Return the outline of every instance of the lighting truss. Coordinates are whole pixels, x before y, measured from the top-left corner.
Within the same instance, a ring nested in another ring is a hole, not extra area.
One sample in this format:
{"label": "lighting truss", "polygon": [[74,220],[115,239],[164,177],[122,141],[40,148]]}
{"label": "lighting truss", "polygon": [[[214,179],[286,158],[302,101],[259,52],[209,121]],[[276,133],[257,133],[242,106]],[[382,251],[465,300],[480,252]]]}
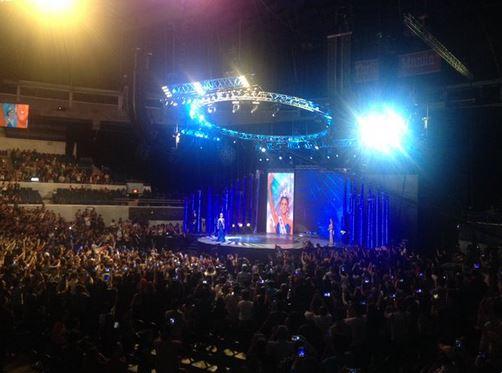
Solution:
{"label": "lighting truss", "polygon": [[[188,106],[189,116],[193,124],[188,128],[181,130],[181,134],[199,138],[220,141],[223,136],[236,138],[265,144],[269,144],[296,149],[312,147],[328,134],[328,130],[332,123],[332,117],[314,102],[301,98],[273,92],[264,91],[256,84],[251,85],[246,75],[181,84],[162,88],[166,97],[166,105],[177,106]],[[236,112],[240,102],[249,102],[255,105],[266,102],[275,104],[279,107],[283,105],[314,113],[324,123],[324,127],[319,132],[302,135],[286,136],[274,136],[249,133],[228,129],[212,123],[207,120],[202,109],[212,107],[212,105],[220,102],[232,102]]]}
{"label": "lighting truss", "polygon": [[240,75],[242,76],[227,77],[201,81],[168,86],[163,86],[162,89],[167,99],[176,98],[180,99],[184,97],[186,98],[192,96],[194,97],[217,91],[236,89],[244,88],[248,88],[252,86],[249,81],[251,77],[250,76]]}
{"label": "lighting truss", "polygon": [[440,56],[451,66],[458,72],[469,79],[473,79],[473,75],[465,65],[457,58],[438,40],[417,20],[410,14],[406,14],[408,15],[404,15],[404,22],[407,27],[426,44],[430,47]]}
{"label": "lighting truss", "polygon": [[263,90],[256,88],[244,89],[237,89],[226,91],[220,91],[202,96],[203,97],[195,98],[192,102],[192,109],[197,109],[217,102],[236,101],[266,102],[295,107],[299,109],[320,114],[331,118],[328,114],[322,111],[318,105],[311,101],[301,98],[278,93],[262,91]]}

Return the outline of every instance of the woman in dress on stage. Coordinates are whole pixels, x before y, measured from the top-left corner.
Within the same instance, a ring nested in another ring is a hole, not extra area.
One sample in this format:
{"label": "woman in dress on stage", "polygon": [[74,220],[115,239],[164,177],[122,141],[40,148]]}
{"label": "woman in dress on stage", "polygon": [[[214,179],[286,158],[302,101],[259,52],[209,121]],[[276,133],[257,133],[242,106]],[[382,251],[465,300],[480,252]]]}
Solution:
{"label": "woman in dress on stage", "polygon": [[281,195],[279,202],[279,207],[277,211],[275,207],[272,193],[272,189],[270,184],[268,188],[269,194],[269,199],[270,209],[276,233],[282,235],[293,235],[293,224],[289,216],[289,198],[285,194]]}
{"label": "woman in dress on stage", "polygon": [[225,221],[223,213],[220,213],[219,218],[217,222],[217,230],[218,234],[217,239],[218,242],[225,242]]}
{"label": "woman in dress on stage", "polygon": [[328,231],[329,235],[329,239],[328,246],[331,247],[334,245],[334,225],[333,220],[331,217],[329,221]]}

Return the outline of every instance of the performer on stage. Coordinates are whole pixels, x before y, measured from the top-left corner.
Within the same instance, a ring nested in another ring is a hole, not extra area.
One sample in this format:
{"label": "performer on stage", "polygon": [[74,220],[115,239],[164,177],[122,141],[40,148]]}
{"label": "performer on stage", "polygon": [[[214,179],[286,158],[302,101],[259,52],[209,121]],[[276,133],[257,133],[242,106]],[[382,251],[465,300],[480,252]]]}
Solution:
{"label": "performer on stage", "polygon": [[330,218],[329,223],[328,230],[329,236],[329,240],[328,245],[329,247],[333,247],[334,243],[334,239],[333,241],[334,235],[334,223],[332,218]]}
{"label": "performer on stage", "polygon": [[217,241],[220,242],[225,242],[225,221],[223,213],[220,213],[219,218],[217,222],[217,228],[218,236]]}

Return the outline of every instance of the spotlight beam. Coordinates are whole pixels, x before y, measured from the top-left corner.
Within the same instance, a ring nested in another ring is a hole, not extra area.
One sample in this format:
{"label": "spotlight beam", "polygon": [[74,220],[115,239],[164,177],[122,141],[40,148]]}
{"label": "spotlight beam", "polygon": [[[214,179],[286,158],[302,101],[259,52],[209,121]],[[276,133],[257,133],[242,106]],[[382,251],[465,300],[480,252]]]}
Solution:
{"label": "spotlight beam", "polygon": [[396,150],[404,150],[403,143],[405,137],[408,130],[406,120],[391,109],[385,109],[372,112],[358,118],[359,134],[360,144],[366,149],[388,154]]}

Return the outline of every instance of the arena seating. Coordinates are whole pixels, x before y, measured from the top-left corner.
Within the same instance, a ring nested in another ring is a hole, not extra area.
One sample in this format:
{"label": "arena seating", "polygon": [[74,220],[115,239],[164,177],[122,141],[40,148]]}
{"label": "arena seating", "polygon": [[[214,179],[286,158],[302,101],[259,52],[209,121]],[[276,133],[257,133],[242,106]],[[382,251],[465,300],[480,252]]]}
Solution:
{"label": "arena seating", "polygon": [[125,189],[120,190],[96,189],[91,189],[81,187],[83,188],[57,189],[53,196],[53,203],[60,204],[78,204],[101,205],[121,204],[115,200],[126,197],[126,193]]}

